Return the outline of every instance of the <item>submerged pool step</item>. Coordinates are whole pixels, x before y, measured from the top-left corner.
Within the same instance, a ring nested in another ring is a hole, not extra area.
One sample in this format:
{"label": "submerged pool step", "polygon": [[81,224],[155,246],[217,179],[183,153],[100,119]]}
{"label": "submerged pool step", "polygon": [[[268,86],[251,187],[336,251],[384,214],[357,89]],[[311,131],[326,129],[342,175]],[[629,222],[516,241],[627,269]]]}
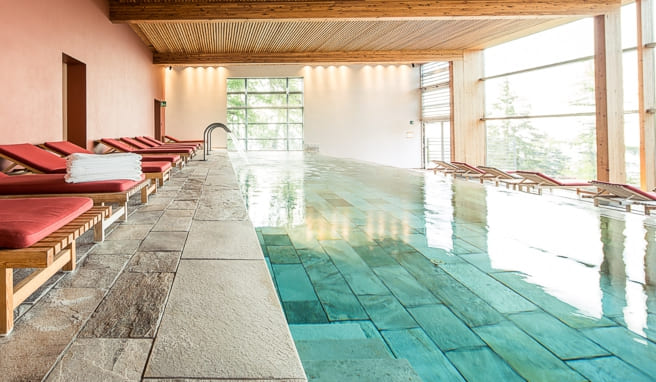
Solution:
{"label": "submerged pool step", "polygon": [[346,324],[299,324],[289,325],[292,336],[295,341],[306,340],[331,340],[354,339],[363,339],[367,338],[360,325],[353,323]]}
{"label": "submerged pool step", "polygon": [[303,365],[309,382],[379,382],[383,381],[388,382],[421,382],[422,380],[416,373],[406,359],[354,359],[350,360],[317,360],[303,361]]}

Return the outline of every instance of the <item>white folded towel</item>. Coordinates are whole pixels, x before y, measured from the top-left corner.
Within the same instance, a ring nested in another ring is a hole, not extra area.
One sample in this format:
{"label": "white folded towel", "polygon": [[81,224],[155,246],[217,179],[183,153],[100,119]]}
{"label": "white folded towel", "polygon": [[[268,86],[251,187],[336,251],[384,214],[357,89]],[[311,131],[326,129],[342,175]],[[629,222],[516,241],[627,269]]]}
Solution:
{"label": "white folded towel", "polygon": [[141,156],[133,153],[119,153],[102,155],[79,153],[69,155],[66,159],[66,166],[67,172],[65,176],[65,182],[72,183],[121,179],[140,180],[142,175],[141,164]]}

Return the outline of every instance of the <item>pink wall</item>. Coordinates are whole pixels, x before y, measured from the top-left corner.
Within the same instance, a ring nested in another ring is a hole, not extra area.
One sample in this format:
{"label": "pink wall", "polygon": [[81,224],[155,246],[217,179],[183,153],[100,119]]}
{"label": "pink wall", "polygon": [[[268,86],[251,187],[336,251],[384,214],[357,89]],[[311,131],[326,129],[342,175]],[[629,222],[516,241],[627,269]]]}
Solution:
{"label": "pink wall", "polygon": [[0,0],[0,87],[5,98],[0,102],[0,143],[39,142],[62,139],[62,52],[86,64],[87,88],[87,136],[89,140],[110,136],[153,134],[154,115],[153,98],[163,98],[163,69],[152,65],[152,55],[136,34],[126,25],[112,24],[108,18],[108,4],[106,0],[45,0],[11,1]]}

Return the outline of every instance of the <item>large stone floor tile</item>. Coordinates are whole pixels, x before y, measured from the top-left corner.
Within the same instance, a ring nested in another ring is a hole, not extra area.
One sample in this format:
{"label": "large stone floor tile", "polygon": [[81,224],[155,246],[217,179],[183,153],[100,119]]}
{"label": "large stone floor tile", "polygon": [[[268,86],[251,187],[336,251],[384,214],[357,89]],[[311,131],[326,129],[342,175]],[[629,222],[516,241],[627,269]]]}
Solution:
{"label": "large stone floor tile", "polygon": [[384,295],[390,292],[368,266],[350,246],[344,240],[323,240],[320,244],[333,261],[335,265],[340,271],[356,295]]}
{"label": "large stone floor tile", "polygon": [[383,360],[369,359],[367,360],[343,360],[321,361],[306,361],[303,363],[310,381],[319,382],[389,382],[421,382],[422,380],[412,368],[406,360]]}
{"label": "large stone floor tile", "polygon": [[547,293],[542,287],[528,282],[524,280],[522,275],[513,272],[491,273],[490,275],[506,285],[545,311],[556,317],[571,327],[576,328],[602,327],[616,325],[613,321],[603,317],[599,319],[580,314],[579,310]]}
{"label": "large stone floor tile", "polygon": [[498,311],[502,313],[510,313],[537,310],[536,306],[514,291],[470,264],[466,263],[460,264],[444,264],[442,267],[445,271],[468,288]]}
{"label": "large stone floor tile", "polygon": [[304,267],[300,264],[272,264],[273,271],[275,276],[278,287],[278,292],[280,297],[283,302],[292,301],[309,301],[318,299],[316,295],[312,284],[309,279]]}
{"label": "large stone floor tile", "polygon": [[266,251],[270,259],[271,263],[278,264],[288,264],[299,263],[301,262],[293,246],[267,246]]}
{"label": "large stone floor tile", "polygon": [[195,210],[166,210],[155,225],[152,230],[155,231],[189,231]]}
{"label": "large stone floor tile", "polygon": [[496,382],[500,381],[507,382],[524,381],[505,361],[487,347],[480,347],[477,348],[451,351],[445,354],[465,378],[468,382]]}
{"label": "large stone floor tile", "polygon": [[379,330],[386,330],[410,328],[417,327],[418,325],[402,305],[398,301],[394,296],[390,295],[383,296],[375,295],[369,296],[358,296],[359,299],[372,321]]}
{"label": "large stone floor tile", "polygon": [[145,373],[145,377],[180,378],[267,379],[303,379],[305,376],[264,261],[210,260],[181,260],[157,337]]}
{"label": "large stone floor tile", "polygon": [[570,359],[591,358],[605,355],[609,355],[608,350],[603,349],[587,338],[578,331],[569,327],[550,315],[543,312],[526,312],[508,316],[519,327],[555,354],[560,358],[565,360]]}
{"label": "large stone floor tile", "polygon": [[652,376],[656,376],[656,345],[645,339],[632,333],[627,329],[623,327],[606,327],[606,328],[583,329],[583,333],[589,338],[611,352],[620,359],[640,370],[646,374]]}
{"label": "large stone floor tile", "polygon": [[325,312],[320,302],[316,300],[309,300],[307,301],[283,301],[282,304],[287,322],[289,324],[306,324],[325,323],[329,322]]}
{"label": "large stone floor tile", "polygon": [[342,324],[338,323],[336,324],[313,324],[289,325],[290,331],[294,340],[294,341],[305,340],[331,340],[354,339],[362,339],[367,338],[360,325],[353,323]]}
{"label": "large stone floor tile", "polygon": [[85,257],[74,272],[67,273],[64,279],[56,286],[60,288],[93,288],[108,289],[114,282],[130,258],[130,255],[120,255],[112,256],[91,254]]}
{"label": "large stone floor tile", "polygon": [[104,292],[98,289],[84,288],[63,288],[52,290],[20,319],[16,324],[12,333],[6,337],[0,337],[0,376],[3,381],[38,381],[42,379],[53,365],[87,318],[100,303]]}
{"label": "large stone floor tile", "polygon": [[174,275],[170,273],[145,273],[125,272],[120,276],[115,285],[80,333],[80,337],[111,338],[149,338],[154,337]]}
{"label": "large stone floor tile", "polygon": [[136,252],[126,267],[126,272],[167,272],[172,273],[176,271],[181,256],[181,252]]}
{"label": "large stone floor tile", "polygon": [[194,220],[191,227],[187,241],[182,254],[182,259],[262,259],[261,249],[258,243],[257,237],[250,221],[200,221]]}
{"label": "large stone floor tile", "polygon": [[181,252],[187,239],[188,232],[151,232],[143,241],[139,247],[139,251],[146,252],[168,251]]}
{"label": "large stone floor tile", "polygon": [[442,380],[455,381],[464,381],[457,370],[446,357],[435,345],[425,333],[420,329],[407,329],[409,330],[387,331],[381,333],[397,358],[407,359],[418,375],[422,377],[424,381]]}
{"label": "large stone floor tile", "polygon": [[372,338],[362,338],[364,339],[310,340],[299,340],[295,341],[298,353],[302,361],[313,360],[325,360],[380,359],[389,359],[393,358],[384,342],[378,339]]}
{"label": "large stone floor tile", "polygon": [[514,325],[508,322],[504,322],[496,325],[478,327],[473,329],[488,345],[496,353],[524,378],[530,381],[552,381],[556,382],[567,381],[582,381],[583,377]]}
{"label": "large stone floor tile", "polygon": [[439,302],[432,293],[423,286],[399,264],[393,266],[375,267],[373,270],[399,301],[403,305],[406,307],[435,304]]}
{"label": "large stone floor tile", "polygon": [[411,314],[419,325],[426,333],[437,345],[443,351],[447,351],[455,349],[482,346],[486,344],[461,320],[456,316],[444,305],[432,305],[412,308],[408,309]]}
{"label": "large stone floor tile", "polygon": [[654,381],[654,375],[649,376],[616,357],[599,357],[601,358],[586,359],[567,361],[568,365],[576,370],[591,381],[600,382],[611,382],[622,381],[641,382]]}
{"label": "large stone floor tile", "polygon": [[315,291],[330,321],[369,319],[367,314],[341,274],[331,261],[329,257],[324,253],[311,250],[299,250],[299,253]]}
{"label": "large stone floor tile", "polygon": [[136,252],[142,241],[140,240],[121,240],[109,241],[107,240],[103,242],[98,244],[92,249],[91,254],[102,255],[132,255]]}
{"label": "large stone floor tile", "polygon": [[154,226],[151,224],[135,224],[129,225],[125,224],[121,224],[115,229],[107,236],[106,240],[141,240],[145,238],[152,228]]}
{"label": "large stone floor tile", "polygon": [[399,265],[397,261],[393,258],[381,247],[376,244],[375,245],[359,246],[354,246],[353,248],[358,254],[370,267],[395,266]]}
{"label": "large stone floor tile", "polygon": [[64,355],[63,359],[56,364],[53,370],[49,375],[45,382],[94,381],[140,381],[153,340],[133,339],[129,340],[119,339],[77,339]]}

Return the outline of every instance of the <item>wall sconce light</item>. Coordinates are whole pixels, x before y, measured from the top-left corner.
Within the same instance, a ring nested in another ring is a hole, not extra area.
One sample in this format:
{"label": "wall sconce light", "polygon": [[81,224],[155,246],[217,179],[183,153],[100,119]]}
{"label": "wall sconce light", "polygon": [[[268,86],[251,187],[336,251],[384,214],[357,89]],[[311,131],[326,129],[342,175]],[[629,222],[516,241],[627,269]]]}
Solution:
{"label": "wall sconce light", "polygon": [[169,66],[168,69],[170,71],[172,71],[172,66]]}

